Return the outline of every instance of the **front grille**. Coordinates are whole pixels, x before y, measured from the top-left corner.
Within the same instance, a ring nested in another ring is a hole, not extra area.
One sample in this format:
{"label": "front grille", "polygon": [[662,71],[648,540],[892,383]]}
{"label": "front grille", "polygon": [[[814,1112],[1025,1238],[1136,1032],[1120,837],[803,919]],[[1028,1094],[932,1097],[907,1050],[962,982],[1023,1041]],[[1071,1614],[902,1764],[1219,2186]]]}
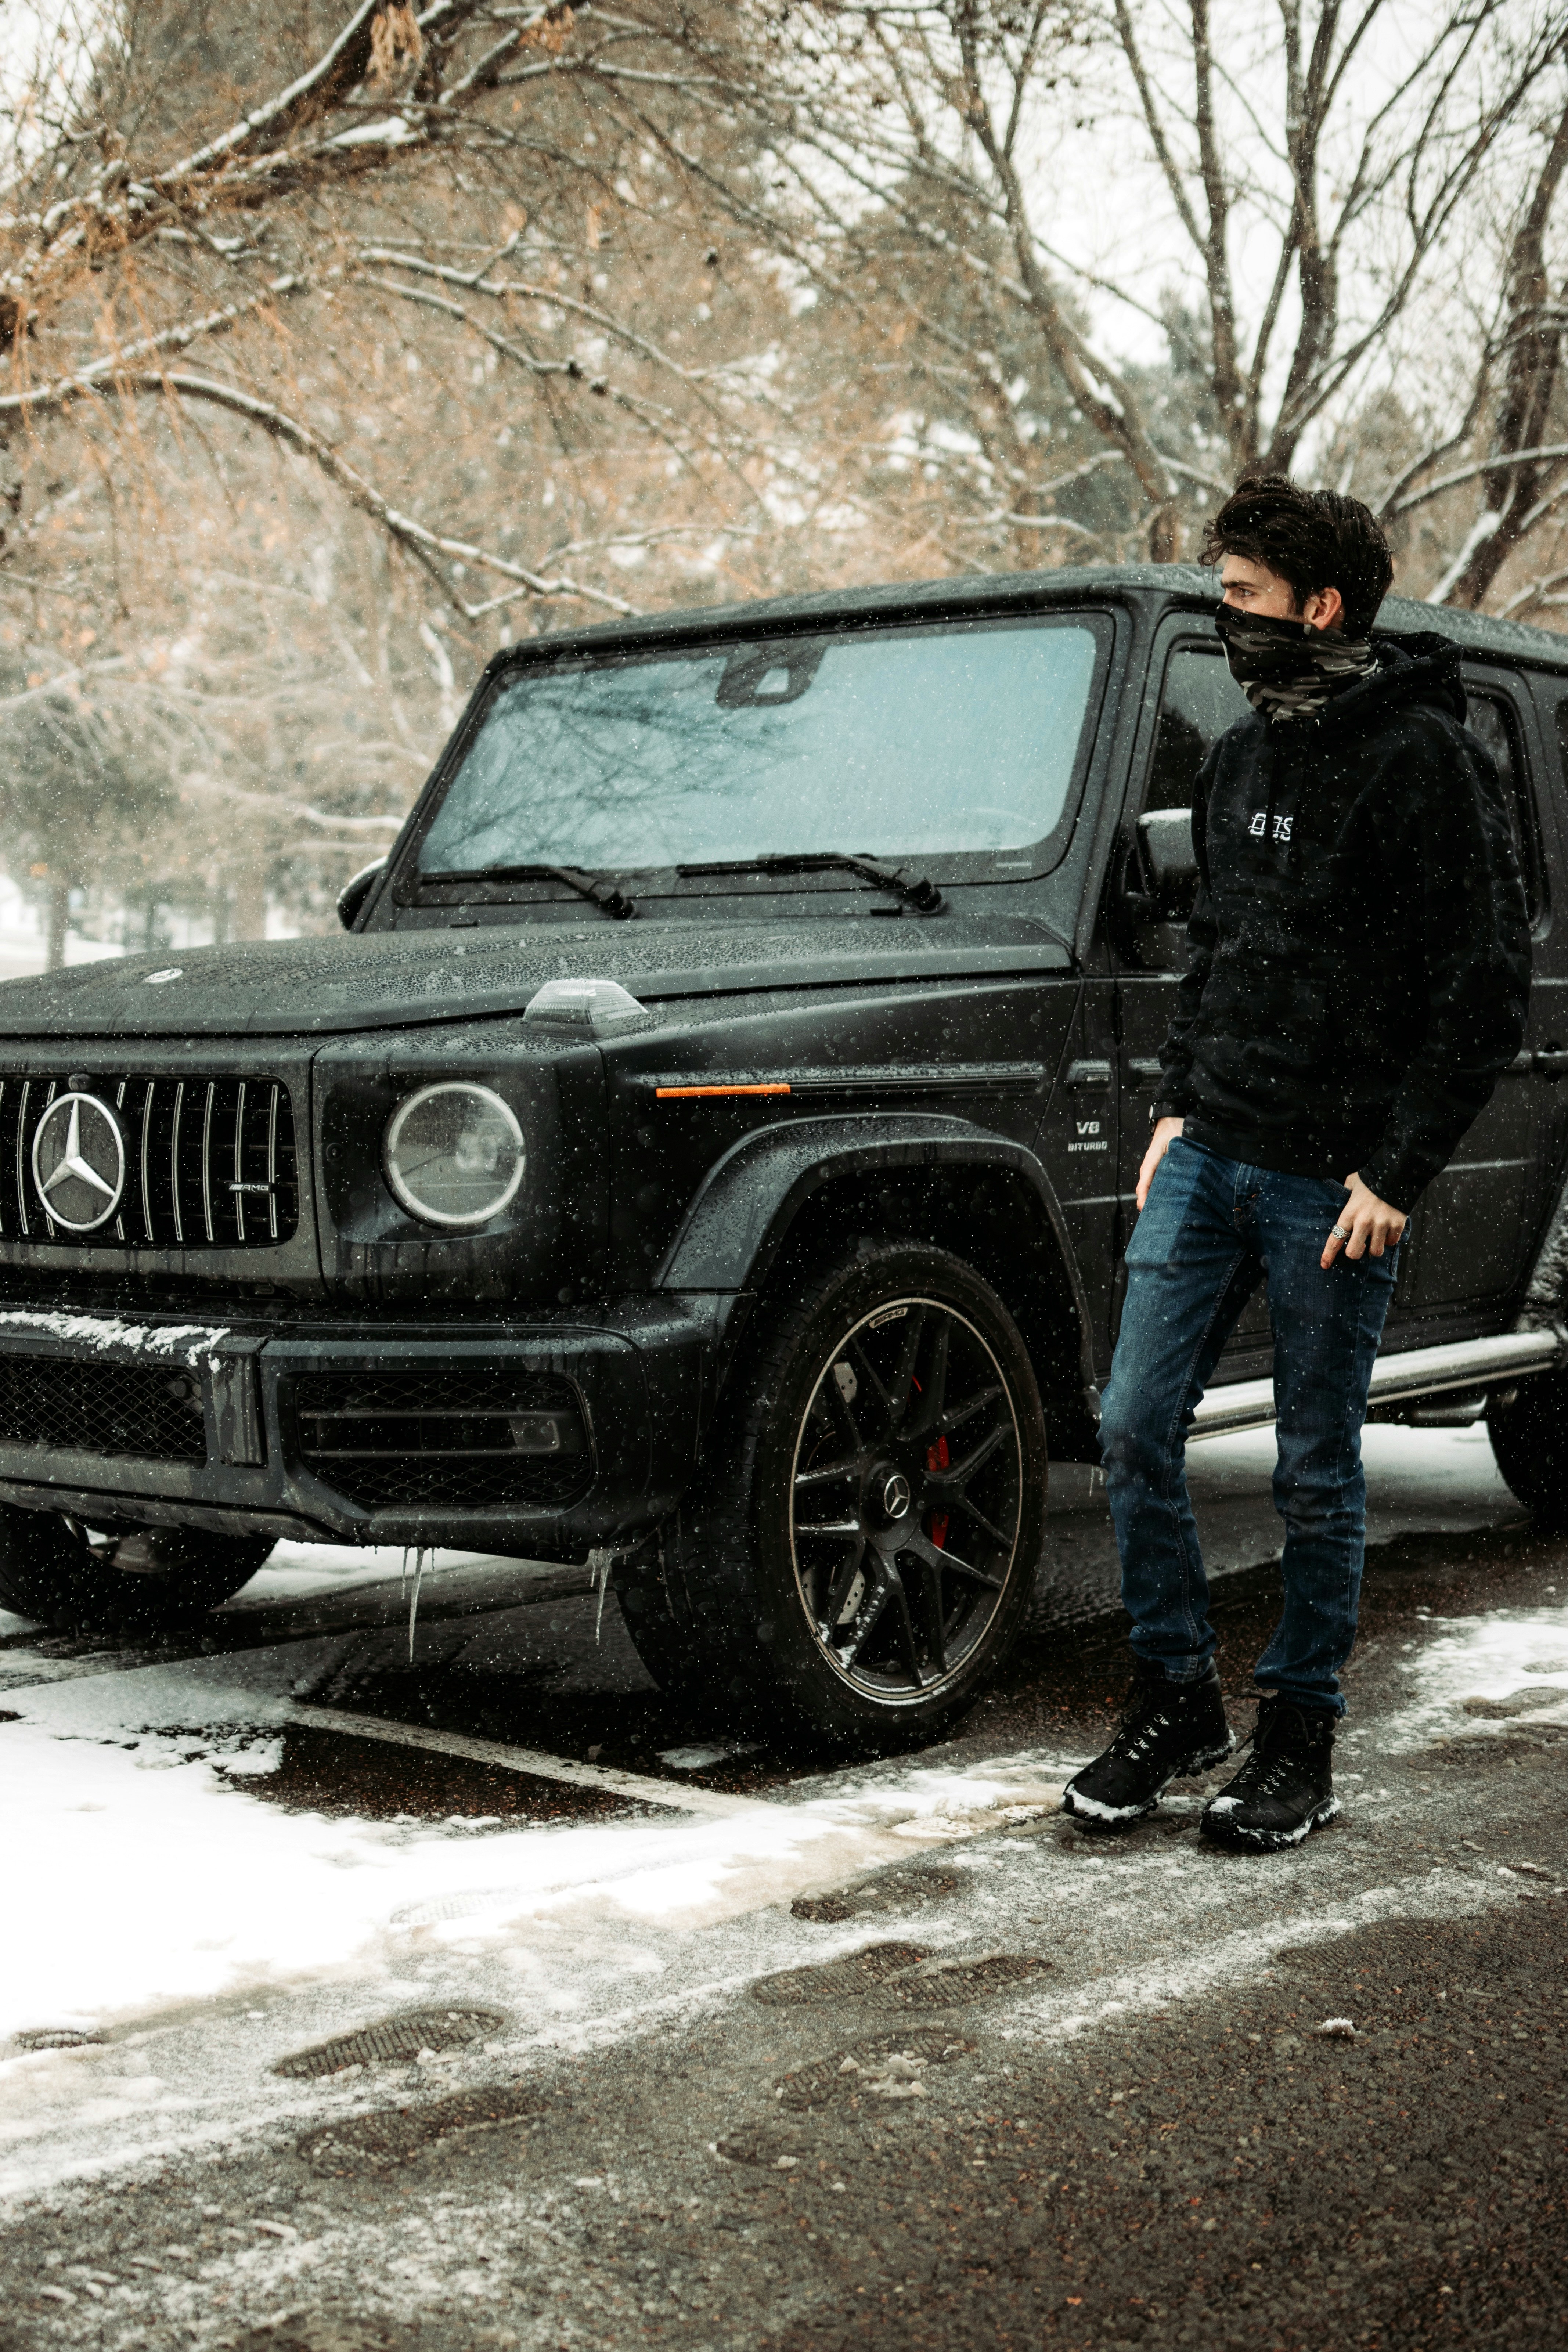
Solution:
{"label": "front grille", "polygon": [[51,1217],[36,1186],[31,1150],[38,1122],[57,1095],[72,1089],[66,1075],[0,1078],[0,1238],[88,1248],[138,1246],[174,1249],[269,1247],[292,1239],[299,1221],[299,1187],[294,1126],[289,1090],[272,1079],[99,1074],[87,1077],[80,1087],[114,1109],[125,1153],[124,1188],[117,1214],[90,1232],[73,1231]]}
{"label": "front grille", "polygon": [[197,1377],[172,1368],[5,1354],[0,1354],[0,1444],[56,1451],[202,1463],[206,1459],[204,1417]]}
{"label": "front grille", "polygon": [[300,1449],[307,1466],[332,1488],[369,1509],[425,1504],[476,1508],[498,1505],[563,1506],[582,1491],[592,1472],[582,1412],[573,1385],[560,1375],[438,1370],[371,1374],[336,1372],[301,1376],[292,1391]]}

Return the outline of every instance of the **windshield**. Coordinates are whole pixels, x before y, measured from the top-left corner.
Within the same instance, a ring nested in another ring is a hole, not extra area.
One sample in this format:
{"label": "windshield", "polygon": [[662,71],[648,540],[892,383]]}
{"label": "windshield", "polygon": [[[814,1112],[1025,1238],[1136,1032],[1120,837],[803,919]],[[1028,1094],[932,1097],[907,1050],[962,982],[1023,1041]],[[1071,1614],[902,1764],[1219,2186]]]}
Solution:
{"label": "windshield", "polygon": [[1029,849],[1065,820],[1094,676],[1098,633],[1089,620],[987,623],[778,640],[527,667],[496,693],[421,845],[422,876],[530,864],[633,871],[829,849],[892,857]]}

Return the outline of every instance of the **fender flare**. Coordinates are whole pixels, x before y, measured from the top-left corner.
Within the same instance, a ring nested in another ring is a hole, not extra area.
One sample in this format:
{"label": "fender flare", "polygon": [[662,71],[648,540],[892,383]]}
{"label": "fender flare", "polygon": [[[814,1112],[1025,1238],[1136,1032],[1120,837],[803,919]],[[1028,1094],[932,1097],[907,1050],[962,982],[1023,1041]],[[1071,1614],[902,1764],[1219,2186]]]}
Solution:
{"label": "fender flare", "polygon": [[823,1186],[850,1175],[890,1175],[897,1171],[957,1166],[1009,1171],[1020,1178],[1037,1201],[1067,1283],[1077,1319],[1080,1376],[1086,1393],[1094,1389],[1090,1321],[1082,1279],[1058,1202],[1042,1162],[1026,1146],[958,1117],[938,1114],[860,1114],[784,1121],[752,1129],[735,1142],[708,1171],[655,1277],[655,1288],[669,1291],[738,1293],[760,1287],[802,1209]]}

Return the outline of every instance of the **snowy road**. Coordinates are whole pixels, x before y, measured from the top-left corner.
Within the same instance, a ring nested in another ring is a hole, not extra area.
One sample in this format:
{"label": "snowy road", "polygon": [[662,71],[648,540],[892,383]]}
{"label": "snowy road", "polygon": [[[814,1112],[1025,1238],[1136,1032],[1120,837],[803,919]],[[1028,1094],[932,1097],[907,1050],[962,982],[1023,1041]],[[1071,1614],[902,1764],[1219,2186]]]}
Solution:
{"label": "snowy road", "polygon": [[[583,1576],[448,1558],[425,1589],[411,1665],[398,1562],[282,1555],[205,1636],[156,1656],[56,1641],[0,1617],[0,1819],[10,1928],[0,1949],[0,2187],[9,2198],[0,2345],[237,2345],[277,2352],[635,2341],[833,2347],[877,2313],[915,2341],[1226,2336],[1271,2272],[1236,2253],[1242,2145],[1256,2235],[1317,2141],[1279,2123],[1301,2100],[1347,2119],[1328,2071],[1428,2063],[1387,1990],[1377,1954],[1466,1937],[1530,1981],[1508,2022],[1475,2027],[1439,2088],[1361,2103],[1377,2196],[1426,2210],[1420,2342],[1439,2340],[1468,2274],[1433,2278],[1433,2097],[1482,2101],[1461,2170],[1539,2163],[1562,2192],[1568,1548],[1531,1539],[1475,1433],[1369,1432],[1373,1549],[1341,1767],[1344,1822],[1293,1857],[1233,1863],[1196,1846],[1197,1787],[1168,1800],[1162,1822],[1110,1851],[1079,1843],[1053,1811],[1062,1779],[1100,1743],[1119,1675],[1103,1501],[1064,1477],[1053,1503],[1051,1568],[1018,1660],[953,1743],[873,1767],[816,1774],[673,1717]],[[1194,1454],[1206,1545],[1224,1582],[1225,1664],[1238,1698],[1269,1612],[1276,1535],[1262,1437]],[[1131,2084],[1182,2077],[1147,2045],[1197,2035],[1214,2109],[1151,2122]],[[419,2012],[400,2055],[332,2073],[286,2065],[320,2043]],[[1332,2274],[1308,2248],[1281,2274],[1272,2344],[1321,2320]],[[1205,2178],[1154,2238],[1117,2200],[1171,2197],[1152,2145],[1167,2129]],[[1363,1972],[1335,1985],[1358,2037],[1310,2038],[1332,2008],[1280,1988],[1345,1952]],[[1114,2261],[1060,2203],[1094,2176],[1116,2235]],[[910,1976],[809,1972],[882,1943]],[[939,2159],[952,2173],[942,2227],[911,2224]],[[1473,1958],[1425,1993],[1428,2046]],[[1224,2186],[1210,2255],[1180,2233]],[[1028,2157],[981,2200],[1004,2130]],[[1360,2161],[1341,2133],[1339,2196]]]}

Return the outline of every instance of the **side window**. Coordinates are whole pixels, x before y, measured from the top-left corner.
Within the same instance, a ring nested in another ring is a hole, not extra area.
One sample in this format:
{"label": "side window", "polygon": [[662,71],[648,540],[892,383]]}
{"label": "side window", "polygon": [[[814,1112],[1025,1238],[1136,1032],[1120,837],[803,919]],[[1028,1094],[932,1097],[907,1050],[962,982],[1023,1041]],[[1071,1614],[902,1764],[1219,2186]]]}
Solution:
{"label": "side window", "polygon": [[1142,805],[1145,811],[1191,807],[1195,774],[1215,740],[1249,709],[1246,696],[1233,679],[1220,647],[1186,644],[1174,646],[1166,663],[1152,756]]}
{"label": "side window", "polygon": [[1180,816],[1160,823],[1160,813],[1190,811],[1197,772],[1214,742],[1249,708],[1216,642],[1173,646],[1165,662],[1152,749],[1137,822],[1124,844],[1117,872],[1114,939],[1123,964],[1149,971],[1178,971],[1185,960],[1185,921],[1195,883],[1190,829]]}
{"label": "side window", "polygon": [[[1544,870],[1538,826],[1531,794],[1528,774],[1513,715],[1500,697],[1467,689],[1467,726],[1490,754],[1498,769],[1516,854],[1523,879],[1531,928],[1538,927],[1544,909]],[[1560,703],[1556,711],[1559,734],[1568,747],[1568,703]]]}

